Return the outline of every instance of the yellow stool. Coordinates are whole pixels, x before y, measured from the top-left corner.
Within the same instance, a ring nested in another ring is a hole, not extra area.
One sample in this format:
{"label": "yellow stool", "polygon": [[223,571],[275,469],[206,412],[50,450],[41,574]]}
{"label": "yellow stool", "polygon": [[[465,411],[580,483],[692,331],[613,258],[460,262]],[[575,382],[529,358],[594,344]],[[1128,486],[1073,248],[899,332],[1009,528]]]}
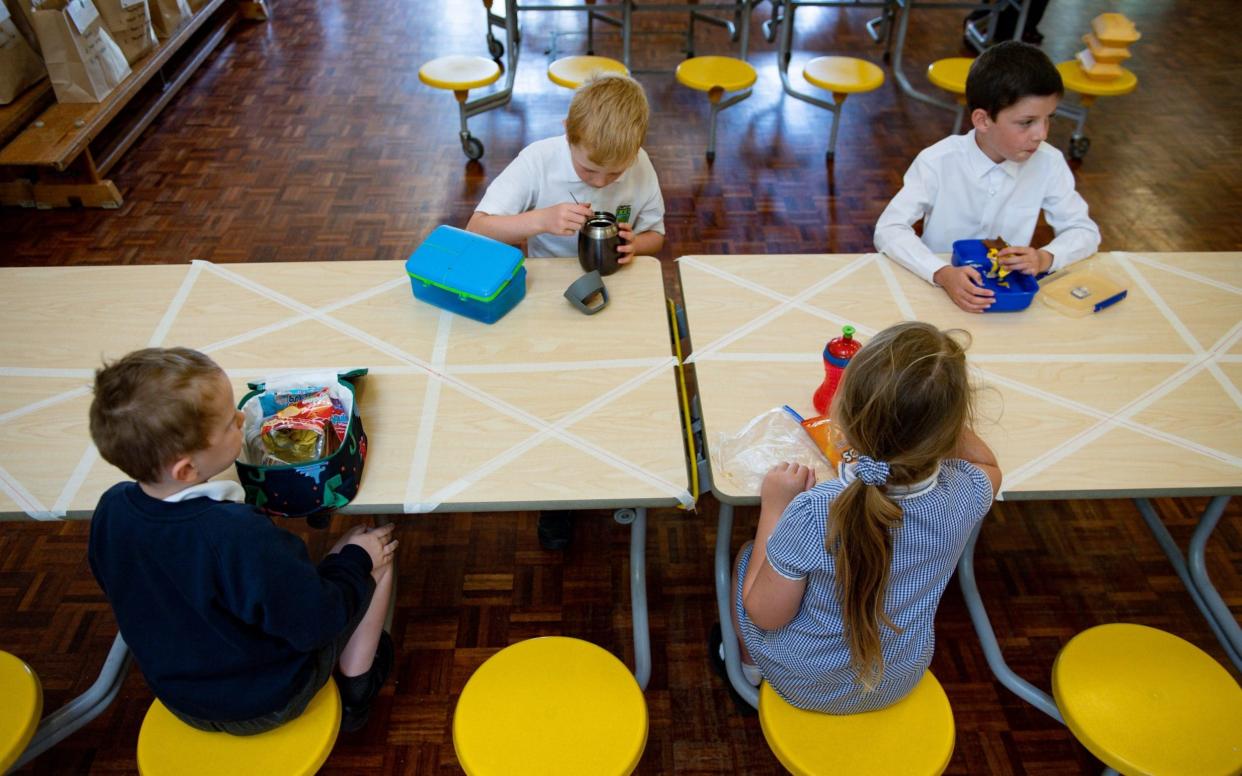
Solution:
{"label": "yellow stool", "polygon": [[571,89],[576,89],[596,74],[607,72],[629,75],[629,71],[622,62],[606,57],[589,55],[577,55],[561,58],[551,63],[548,67],[547,73],[550,80],[556,84]]}
{"label": "yellow stool", "polygon": [[1052,671],[1053,695],[1069,729],[1091,753],[1110,767],[1125,773],[1220,775],[1242,773],[1242,689],[1229,673],[1209,655],[1183,639],[1160,630],[1136,624],[1115,623],[1091,628],[1075,636],[1061,649]]}
{"label": "yellow stool", "polygon": [[1073,159],[1081,159],[1086,155],[1091,142],[1083,133],[1086,117],[1090,107],[1098,97],[1108,97],[1128,94],[1137,88],[1138,80],[1134,73],[1121,67],[1121,75],[1111,80],[1101,80],[1088,77],[1077,60],[1069,60],[1056,65],[1066,89],[1079,94],[1079,106],[1060,105],[1058,112],[1076,119],[1076,126],[1069,145],[1069,156]]}
{"label": "yellow stool", "polygon": [[309,776],[317,771],[327,759],[338,735],[341,718],[341,703],[335,682],[330,679],[311,701],[301,716],[269,732],[251,736],[239,736],[201,731],[190,727],[178,719],[158,699],[151,705],[144,719],[138,736],[137,759],[139,772],[145,776],[173,775],[178,776],[214,776],[218,774],[269,776]]}
{"label": "yellow stool", "polygon": [[511,776],[555,774],[604,776],[631,773],[639,762],[647,741],[648,723],[646,701],[634,677],[618,658],[590,642],[565,637],[543,637],[512,644],[491,657],[472,674],[461,694],[453,717],[453,740],[459,763],[469,776],[496,774]]}
{"label": "yellow stool", "polygon": [[[709,163],[715,160],[716,119],[719,112],[749,97],[757,77],[756,69],[746,61],[732,57],[714,56],[702,56],[684,60],[676,69],[675,74],[677,81],[692,89],[707,92],[711,107],[710,132],[706,157]],[[721,97],[727,92],[738,92],[722,102]]]}
{"label": "yellow stool", "polygon": [[[831,92],[833,97],[833,105],[814,99],[806,100],[827,109],[834,113],[829,145],[826,154],[827,161],[832,162],[841,116],[841,107],[849,94],[869,92],[878,88],[884,83],[884,73],[880,68],[868,61],[851,57],[826,56],[813,59],[804,66],[803,76],[807,82]],[[797,93],[793,95],[806,99]]]}
{"label": "yellow stool", "polygon": [[419,79],[430,87],[453,91],[459,105],[460,121],[460,137],[463,150],[470,160],[479,160],[484,152],[483,143],[469,134],[467,118],[495,106],[467,103],[469,90],[493,84],[501,74],[501,67],[494,61],[475,56],[450,55],[438,58],[424,64],[419,71]]}
{"label": "yellow stool", "polygon": [[770,748],[783,766],[796,776],[814,776],[820,774],[850,774],[856,776],[900,774],[907,776],[942,773],[949,763],[954,749],[955,729],[951,707],[942,687],[929,670],[906,698],[882,710],[849,715],[833,715],[799,709],[787,703],[765,681],[760,688],[759,716],[762,730]]}
{"label": "yellow stool", "polygon": [[0,773],[5,773],[18,759],[35,733],[42,714],[42,697],[41,686],[37,676],[25,662],[7,652],[0,651],[0,698],[4,699],[0,704]]}
{"label": "yellow stool", "polygon": [[953,57],[938,60],[929,65],[927,74],[929,81],[936,86],[955,95],[955,100],[958,106],[955,115],[954,134],[960,134],[965,111],[966,101],[965,95],[967,75],[975,59],[962,57]]}

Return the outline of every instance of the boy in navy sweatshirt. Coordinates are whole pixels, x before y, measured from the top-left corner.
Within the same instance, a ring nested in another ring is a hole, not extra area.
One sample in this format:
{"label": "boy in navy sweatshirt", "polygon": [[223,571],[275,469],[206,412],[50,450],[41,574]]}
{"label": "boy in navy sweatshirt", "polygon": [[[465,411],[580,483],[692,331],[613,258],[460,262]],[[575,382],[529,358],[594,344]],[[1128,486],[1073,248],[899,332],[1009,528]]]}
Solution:
{"label": "boy in navy sweatshirt", "polygon": [[89,563],[115,614],[119,628],[154,694],[184,722],[199,729],[245,735],[265,732],[299,716],[335,670],[343,705],[342,730],[361,729],[393,662],[392,642],[382,628],[393,586],[392,563],[397,544],[390,525],[375,529],[357,526],[345,533],[318,567],[311,563],[304,543],[242,500],[243,491],[235,481],[207,481],[232,466],[242,446],[242,414],[235,409],[232,387],[224,372],[206,355],[184,348],[138,350],[97,371],[90,414],[90,433],[102,457],[136,480],[115,485],[102,496],[93,516],[89,544]]}

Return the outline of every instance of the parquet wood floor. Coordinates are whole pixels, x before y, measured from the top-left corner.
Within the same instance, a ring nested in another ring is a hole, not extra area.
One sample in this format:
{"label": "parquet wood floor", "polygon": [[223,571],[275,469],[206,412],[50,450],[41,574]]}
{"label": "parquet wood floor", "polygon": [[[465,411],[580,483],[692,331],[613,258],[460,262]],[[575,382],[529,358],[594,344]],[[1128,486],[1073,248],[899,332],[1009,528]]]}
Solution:
{"label": "parquet wood floor", "polygon": [[[0,264],[25,265],[401,259],[438,223],[464,224],[487,184],[526,143],[558,132],[570,96],[543,75],[551,33],[578,28],[574,14],[524,15],[523,59],[512,104],[470,121],[487,148],[482,164],[466,164],[458,148],[453,100],[418,83],[417,66],[442,53],[485,53],[478,0],[405,0],[399,3],[280,0],[269,24],[238,27],[111,173],[127,200],[119,211],[0,210]],[[578,521],[573,548],[562,555],[538,549],[534,513],[449,515],[403,520],[395,635],[401,663],[366,732],[340,738],[325,774],[458,773],[449,728],[455,699],[473,668],[502,646],[531,635],[565,633],[589,639],[631,660],[626,530],[595,511]],[[827,114],[780,95],[773,47],[756,37],[752,61],[762,74],[753,97],[721,115],[717,163],[705,164],[707,104],[664,73],[640,74],[655,109],[648,145],[668,203],[666,259],[693,253],[853,252],[871,250],[871,227],[916,152],[949,132],[951,115],[901,95],[894,83],[847,102],[835,167],[824,168]],[[1103,234],[1105,250],[1237,250],[1242,244],[1242,167],[1235,152],[1242,137],[1242,61],[1236,57],[1230,0],[1126,5],[1143,36],[1129,65],[1141,78],[1138,92],[1093,107],[1086,130],[1094,146],[1075,174]],[[997,504],[978,547],[978,579],[1012,668],[1046,690],[1055,653],[1074,633],[1098,623],[1127,620],[1164,628],[1192,641],[1223,662],[1225,657],[1129,501]],[[651,514],[648,577],[654,666],[649,691],[651,733],[640,774],[779,773],[753,716],[739,716],[705,659],[705,637],[714,619],[711,561],[717,504],[707,496],[694,514],[662,509]],[[116,631],[113,618],[85,562],[87,524],[4,523],[0,528],[0,647],[24,656],[40,674],[50,710],[89,686]],[[993,682],[954,583],[940,606],[935,670],[953,703],[958,731],[952,774],[1089,774],[1101,767],[1066,731]],[[136,733],[151,697],[136,670],[110,711],[28,767],[23,773],[133,773]],[[829,51],[880,60],[863,29],[867,10],[800,10],[795,62]],[[959,53],[960,12],[920,9],[910,34],[907,74],[930,91],[920,73],[930,60]],[[1242,507],[1232,503],[1207,553],[1209,572],[1233,610],[1242,614]],[[1041,28],[1054,60],[1072,56],[1093,15],[1116,8],[1104,0],[1053,0]],[[683,18],[653,13],[642,17],[636,67],[672,69]],[[1185,545],[1203,501],[1157,502],[1171,530]],[[698,54],[729,49],[718,29],[699,33]],[[734,545],[754,527],[755,511],[740,509]],[[305,532],[314,554],[328,548],[328,533]],[[1064,148],[1072,127],[1058,120],[1050,141]],[[561,51],[577,51],[584,41],[568,34],[557,39]],[[604,33],[598,49],[616,55],[616,37]]]}

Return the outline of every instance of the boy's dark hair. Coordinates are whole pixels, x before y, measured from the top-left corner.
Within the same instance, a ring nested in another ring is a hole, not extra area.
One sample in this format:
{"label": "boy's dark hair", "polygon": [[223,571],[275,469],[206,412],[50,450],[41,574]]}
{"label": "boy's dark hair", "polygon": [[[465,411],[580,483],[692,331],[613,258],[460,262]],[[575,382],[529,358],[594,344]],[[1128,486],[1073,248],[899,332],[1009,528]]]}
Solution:
{"label": "boy's dark hair", "polygon": [[223,370],[205,354],[186,348],[148,348],[132,352],[95,372],[94,399],[89,412],[91,437],[103,458],[139,482],[157,482],[163,477],[163,468],[179,456],[207,448],[212,419],[204,409],[220,388],[216,377],[224,376]]}
{"label": "boy's dark hair", "polygon": [[1019,41],[1005,41],[989,48],[976,59],[970,68],[966,83],[966,96],[968,113],[982,108],[995,121],[1000,111],[1029,96],[1063,96],[1064,88],[1060,74],[1046,54],[1035,46]]}

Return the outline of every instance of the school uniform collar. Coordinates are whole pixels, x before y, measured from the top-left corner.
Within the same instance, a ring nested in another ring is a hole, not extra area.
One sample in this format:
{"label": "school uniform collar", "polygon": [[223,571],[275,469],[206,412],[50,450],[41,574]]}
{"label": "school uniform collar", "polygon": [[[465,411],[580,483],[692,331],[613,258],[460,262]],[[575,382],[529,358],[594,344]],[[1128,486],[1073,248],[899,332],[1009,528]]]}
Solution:
{"label": "school uniform collar", "polygon": [[[914,483],[903,485],[885,485],[885,494],[894,501],[901,501],[925,495],[935,489],[938,482],[939,466],[936,471],[929,477]],[[847,486],[857,478],[853,465],[842,461],[838,466],[838,474],[840,478]]]}
{"label": "school uniform collar", "polygon": [[161,500],[168,503],[175,503],[195,498],[204,497],[221,502],[240,502],[244,500],[245,494],[244,490],[239,483],[230,480],[210,481],[188,487]]}
{"label": "school uniform collar", "polygon": [[973,129],[963,136],[966,147],[966,153],[967,161],[973,174],[979,178],[984,177],[994,170],[998,168],[1010,177],[1016,179],[1021,171],[1023,163],[1007,160],[997,163],[993,161],[979,146],[975,138],[976,131]]}

